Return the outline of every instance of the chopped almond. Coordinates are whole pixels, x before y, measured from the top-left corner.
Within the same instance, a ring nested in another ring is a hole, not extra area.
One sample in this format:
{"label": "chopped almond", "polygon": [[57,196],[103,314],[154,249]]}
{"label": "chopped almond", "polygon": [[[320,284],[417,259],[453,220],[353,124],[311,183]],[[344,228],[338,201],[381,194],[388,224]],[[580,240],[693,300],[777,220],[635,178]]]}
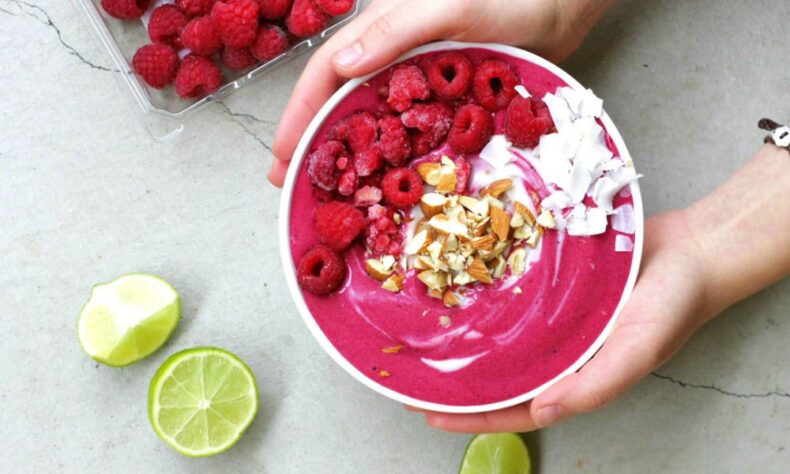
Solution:
{"label": "chopped almond", "polygon": [[388,354],[395,354],[399,352],[403,349],[403,345],[395,345],[397,346],[393,346],[382,349],[382,352]]}
{"label": "chopped almond", "polygon": [[515,208],[515,212],[519,214],[524,219],[525,223],[533,227],[535,223],[535,217],[533,213],[526,205],[522,203],[517,201],[514,206]]}
{"label": "chopped almond", "polygon": [[443,302],[446,307],[452,307],[459,306],[460,302],[457,296],[451,291],[447,289],[443,296]]}
{"label": "chopped almond", "polygon": [[433,239],[431,235],[427,229],[422,229],[414,235],[414,236],[407,244],[404,249],[404,253],[407,255],[414,255],[418,254],[422,252],[432,243]]}
{"label": "chopped almond", "polygon": [[440,193],[450,193],[454,191],[456,187],[457,181],[457,177],[454,170],[448,171],[442,170],[438,183],[436,185],[436,191]]}
{"label": "chopped almond", "polygon": [[427,219],[442,212],[445,205],[448,201],[447,197],[438,193],[426,193],[421,197],[420,204],[420,208]]}
{"label": "chopped almond", "polygon": [[538,217],[536,221],[538,225],[544,228],[550,229],[554,229],[556,227],[556,223],[554,217],[552,213],[546,209],[543,209]]}
{"label": "chopped almond", "polygon": [[497,236],[502,241],[507,240],[510,232],[510,216],[508,212],[502,209],[495,207],[490,208],[491,225],[492,229]]}
{"label": "chopped almond", "polygon": [[490,195],[496,198],[498,198],[503,194],[512,188],[514,182],[510,179],[501,179],[493,182],[488,185],[480,191],[480,195],[483,196]]}
{"label": "chopped almond", "polygon": [[483,283],[488,284],[492,283],[492,279],[488,269],[484,262],[479,257],[475,257],[466,270],[474,279]]}
{"label": "chopped almond", "polygon": [[526,270],[526,251],[522,246],[512,251],[507,260],[507,264],[514,275],[519,276],[523,275]]}
{"label": "chopped almond", "polygon": [[417,172],[426,184],[434,186],[438,184],[440,177],[441,164],[435,163],[426,162],[418,165],[417,168]]}
{"label": "chopped almond", "polygon": [[382,284],[382,288],[393,293],[397,293],[401,291],[403,286],[404,276],[401,274],[393,274]]}
{"label": "chopped almond", "polygon": [[[446,273],[442,272],[438,272],[430,270],[426,270],[418,273],[418,277],[428,288],[432,290],[436,290],[441,292],[447,285],[447,278]],[[441,299],[442,295],[439,296]]]}
{"label": "chopped almond", "polygon": [[493,234],[486,235],[474,238],[471,242],[472,247],[479,250],[491,250],[496,240],[496,236]]}
{"label": "chopped almond", "polygon": [[368,275],[372,278],[379,281],[387,280],[393,272],[394,257],[389,265],[378,259],[369,259],[365,261],[365,268]]}

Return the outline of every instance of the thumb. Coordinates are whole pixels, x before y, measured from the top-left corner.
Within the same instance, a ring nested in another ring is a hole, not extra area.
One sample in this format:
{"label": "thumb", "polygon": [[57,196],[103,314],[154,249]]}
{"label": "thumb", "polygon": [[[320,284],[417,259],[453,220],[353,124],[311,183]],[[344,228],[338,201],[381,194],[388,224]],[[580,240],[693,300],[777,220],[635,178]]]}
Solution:
{"label": "thumb", "polygon": [[479,10],[481,2],[458,1],[454,2],[427,2],[420,0],[407,1],[378,17],[359,38],[334,54],[332,59],[335,70],[340,75],[346,77],[358,77],[374,71],[392,62],[405,52],[415,47],[435,40],[442,39],[468,28],[470,21],[477,17],[473,10]]}

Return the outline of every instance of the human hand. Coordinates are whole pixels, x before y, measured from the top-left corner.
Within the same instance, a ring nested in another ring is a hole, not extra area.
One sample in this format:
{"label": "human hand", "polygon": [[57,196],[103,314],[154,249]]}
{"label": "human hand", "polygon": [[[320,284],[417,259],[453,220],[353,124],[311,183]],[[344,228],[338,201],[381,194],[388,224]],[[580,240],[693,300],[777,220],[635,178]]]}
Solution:
{"label": "human hand", "polygon": [[704,322],[714,314],[707,298],[709,285],[705,261],[697,239],[690,228],[683,228],[689,221],[686,211],[676,211],[655,216],[646,222],[643,263],[638,281],[611,334],[597,355],[579,371],[566,377],[530,402],[498,411],[476,414],[454,414],[423,412],[429,425],[443,430],[466,433],[528,431],[548,426],[579,414],[595,411],[617,398],[653,370],[666,362]]}
{"label": "human hand", "polygon": [[426,2],[421,0],[375,0],[356,19],[327,41],[310,60],[296,86],[279,124],[274,145],[275,160],[269,175],[270,182],[282,187],[288,164],[305,129],[324,103],[347,78],[363,76],[389,64],[405,52],[419,45],[441,39],[475,42],[497,42],[523,47],[554,61],[559,61],[575,50],[613,0],[579,0],[571,2],[559,0],[536,0],[516,2],[505,0],[447,0]]}

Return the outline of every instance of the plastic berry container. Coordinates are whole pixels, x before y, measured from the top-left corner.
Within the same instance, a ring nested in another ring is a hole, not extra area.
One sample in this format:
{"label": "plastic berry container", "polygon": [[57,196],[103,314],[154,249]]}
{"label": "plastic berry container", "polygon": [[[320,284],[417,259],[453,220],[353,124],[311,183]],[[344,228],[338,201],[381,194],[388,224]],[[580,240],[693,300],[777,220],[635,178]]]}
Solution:
{"label": "plastic berry container", "polygon": [[257,64],[246,70],[237,72],[228,69],[220,64],[223,75],[223,84],[211,94],[195,99],[182,99],[176,93],[172,85],[160,90],[150,87],[135,74],[131,66],[132,58],[138,48],[151,42],[147,32],[147,24],[151,11],[158,6],[175,2],[171,0],[154,0],[142,18],[133,20],[121,20],[112,17],[103,10],[100,0],[72,0],[73,5],[82,15],[84,19],[95,31],[97,36],[109,54],[117,71],[115,75],[129,92],[128,96],[140,120],[154,138],[161,141],[173,139],[183,131],[193,117],[213,103],[229,97],[251,82],[265,76],[279,66],[317,47],[356,16],[362,8],[357,0],[349,13],[332,18],[325,29],[309,38],[295,40],[284,53],[267,62]]}

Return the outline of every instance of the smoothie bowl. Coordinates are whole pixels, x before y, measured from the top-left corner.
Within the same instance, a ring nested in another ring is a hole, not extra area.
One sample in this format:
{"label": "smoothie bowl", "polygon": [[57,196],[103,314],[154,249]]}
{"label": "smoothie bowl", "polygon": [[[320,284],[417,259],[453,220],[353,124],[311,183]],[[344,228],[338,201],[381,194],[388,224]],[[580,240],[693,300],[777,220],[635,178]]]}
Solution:
{"label": "smoothie bowl", "polygon": [[602,108],[602,101],[555,65],[525,51],[501,45],[442,42],[415,49],[386,69],[344,85],[318,113],[299,144],[287,176],[280,214],[280,243],[286,279],[301,316],[318,342],[339,365],[366,386],[399,402],[429,410],[464,413],[496,410],[529,400],[566,375],[579,369],[602,345],[635,283],[642,251],[643,214],[637,174],[621,136]]}

